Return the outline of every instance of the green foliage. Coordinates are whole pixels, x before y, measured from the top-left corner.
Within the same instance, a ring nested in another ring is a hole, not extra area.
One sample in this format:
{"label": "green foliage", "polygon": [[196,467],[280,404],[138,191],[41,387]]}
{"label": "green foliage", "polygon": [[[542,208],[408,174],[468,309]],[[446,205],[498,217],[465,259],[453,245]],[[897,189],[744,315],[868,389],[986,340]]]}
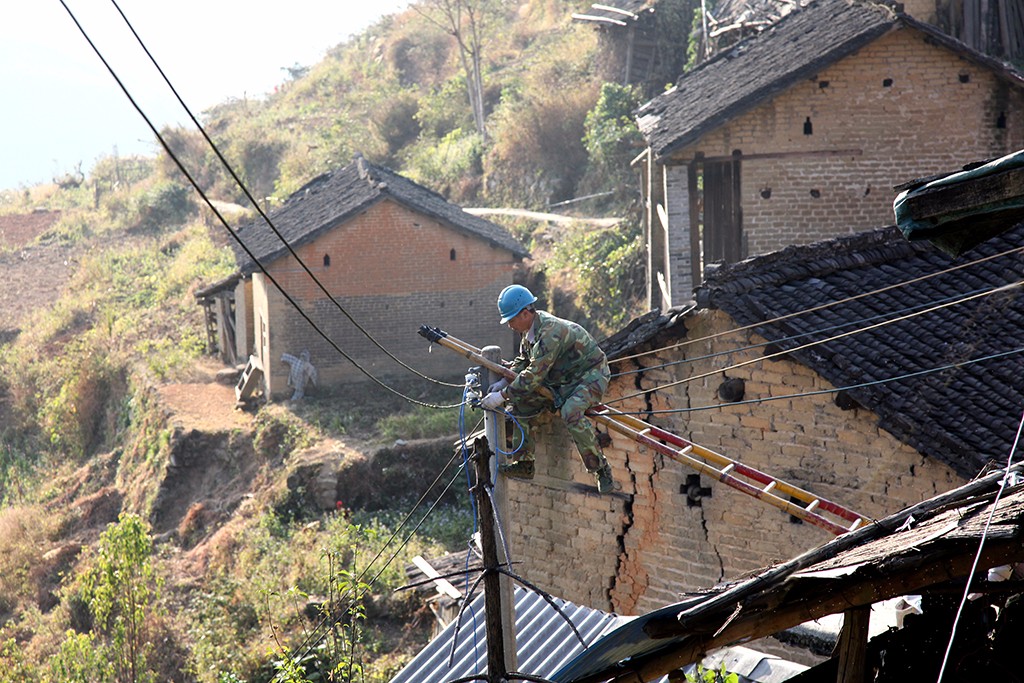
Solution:
{"label": "green foliage", "polygon": [[112,655],[105,643],[94,633],[76,633],[72,630],[68,630],[57,654],[52,657],[49,663],[49,672],[51,681],[63,683],[105,683],[117,680]]}
{"label": "green foliage", "polygon": [[615,330],[635,314],[644,287],[644,249],[639,228],[634,225],[609,229],[576,230],[557,243],[545,266],[549,273],[561,271],[575,278],[576,306],[603,331]]}
{"label": "green foliage", "polygon": [[643,140],[631,113],[640,104],[640,94],[638,88],[609,83],[604,83],[594,108],[586,115],[584,142],[587,151],[589,165],[582,185],[587,193],[615,192],[617,203],[629,202],[637,193],[635,175],[630,165],[632,159],[642,147]]}
{"label": "green foliage", "polygon": [[193,196],[194,191],[191,187],[175,182],[164,182],[156,185],[138,197],[135,209],[137,214],[137,227],[148,231],[183,225],[197,211]]}
{"label": "green foliage", "polygon": [[634,87],[605,82],[601,87],[600,94],[594,108],[586,115],[584,142],[591,162],[607,169],[629,160],[623,155],[629,153],[643,141],[632,117],[632,112],[639,104],[639,94]]}
{"label": "green foliage", "polygon": [[318,435],[307,427],[306,423],[290,413],[268,406],[261,409],[255,417],[253,443],[256,451],[267,457],[284,459],[296,449],[312,445]]}
{"label": "green foliage", "polygon": [[390,440],[401,439],[422,439],[453,435],[457,433],[457,413],[453,410],[443,410],[421,406],[416,406],[412,411],[383,417],[378,423],[380,434]]}
{"label": "green foliage", "polygon": [[152,561],[153,547],[148,525],[135,514],[122,513],[118,521],[101,534],[98,554],[94,567],[85,575],[83,583],[83,595],[89,606],[98,629],[110,650],[116,683],[136,683],[155,680],[155,675],[147,667],[147,657],[152,651],[147,622],[159,598],[161,583],[155,575]]}
{"label": "green foliage", "polygon": [[482,171],[483,138],[475,132],[466,132],[462,129],[455,129],[438,141],[423,140],[412,148],[406,173],[411,179],[446,194],[455,201],[463,201],[473,198],[480,188],[477,181]]}
{"label": "green foliage", "polygon": [[[692,11],[692,22],[690,36],[687,47],[687,60],[684,68],[685,72],[691,70],[705,60],[704,54],[706,47],[704,33],[703,10],[701,5],[696,5]],[[713,13],[715,3],[714,0],[707,0],[704,4],[704,8],[709,14]]]}
{"label": "green foliage", "polygon": [[718,670],[705,668],[701,664],[697,664],[695,671],[685,674],[686,681],[689,683],[739,683],[739,676],[735,673],[727,673],[724,662]]}
{"label": "green foliage", "polygon": [[0,628],[0,683],[32,683],[40,680],[35,666],[28,658],[15,639],[7,636],[4,630]]}

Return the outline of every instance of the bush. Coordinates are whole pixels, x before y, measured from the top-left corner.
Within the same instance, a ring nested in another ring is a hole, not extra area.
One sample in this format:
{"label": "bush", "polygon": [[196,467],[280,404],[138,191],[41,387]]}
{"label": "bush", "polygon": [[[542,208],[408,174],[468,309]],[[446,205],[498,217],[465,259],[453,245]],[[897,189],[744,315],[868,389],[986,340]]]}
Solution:
{"label": "bush", "polygon": [[136,208],[137,218],[137,227],[142,230],[155,230],[183,225],[188,219],[196,214],[197,207],[193,199],[193,188],[174,182],[162,182],[138,197]]}
{"label": "bush", "polygon": [[574,280],[575,304],[603,333],[614,330],[630,319],[637,310],[639,301],[643,295],[645,283],[644,264],[645,251],[638,225],[595,230],[576,230],[554,246],[554,251],[544,267],[550,280],[563,280],[567,278]]}

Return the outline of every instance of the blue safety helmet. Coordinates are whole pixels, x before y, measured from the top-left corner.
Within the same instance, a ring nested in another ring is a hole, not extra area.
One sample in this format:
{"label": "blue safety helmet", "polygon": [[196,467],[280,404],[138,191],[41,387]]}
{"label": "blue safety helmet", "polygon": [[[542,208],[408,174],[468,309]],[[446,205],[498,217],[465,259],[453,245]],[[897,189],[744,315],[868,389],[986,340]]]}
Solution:
{"label": "blue safety helmet", "polygon": [[497,304],[499,312],[502,317],[500,323],[505,324],[525,308],[530,305],[536,302],[537,298],[525,287],[520,285],[511,285],[504,288],[498,297]]}

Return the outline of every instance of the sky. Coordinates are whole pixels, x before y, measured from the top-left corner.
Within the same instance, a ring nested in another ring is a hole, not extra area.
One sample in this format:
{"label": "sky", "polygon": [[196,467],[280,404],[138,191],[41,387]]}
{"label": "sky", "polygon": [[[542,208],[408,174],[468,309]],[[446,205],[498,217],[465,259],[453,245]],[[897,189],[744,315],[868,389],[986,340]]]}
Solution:
{"label": "sky", "polygon": [[[115,0],[83,0],[63,0],[158,130],[166,125],[192,125],[118,12],[119,6],[191,111],[199,117],[202,111],[230,99],[260,98],[288,79],[287,66],[316,64],[332,48],[376,22],[381,17],[407,8],[410,0]],[[151,131],[79,31],[61,0],[15,0],[4,3],[0,28],[0,190],[32,186],[73,171],[78,163],[86,174],[97,160],[112,155],[155,155],[159,147]]]}

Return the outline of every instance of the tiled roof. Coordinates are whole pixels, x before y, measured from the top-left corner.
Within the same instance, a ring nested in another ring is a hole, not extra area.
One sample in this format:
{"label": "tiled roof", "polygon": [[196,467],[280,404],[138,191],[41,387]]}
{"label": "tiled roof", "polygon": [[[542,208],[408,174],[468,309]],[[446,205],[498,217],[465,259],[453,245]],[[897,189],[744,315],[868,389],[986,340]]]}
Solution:
{"label": "tiled roof", "polygon": [[[1013,351],[1024,347],[1024,287],[1017,287],[884,325],[879,323],[1018,282],[1024,275],[1024,222],[954,260],[926,242],[907,242],[895,227],[781,251],[717,269],[696,292],[699,306],[725,310],[739,325],[756,325],[757,332],[838,387],[852,387]],[[890,382],[850,389],[848,395],[878,416],[878,425],[923,454],[945,463],[964,477],[973,477],[989,460],[1004,460],[1013,442],[1024,403],[1024,352]],[[836,339],[830,338],[872,326],[876,327]],[[967,263],[964,268],[922,278]],[[779,317],[809,311],[782,321]],[[817,341],[822,342],[801,350],[793,350]]]}
{"label": "tiled roof", "polygon": [[[520,258],[529,255],[523,246],[505,229],[491,222],[467,213],[438,194],[384,167],[372,164],[359,155],[346,167],[317,177],[289,197],[282,206],[268,215],[279,233],[294,248],[313,240],[326,230],[333,228],[380,201],[389,198],[412,210],[433,218],[459,231],[479,238],[495,246],[508,250]],[[260,263],[269,263],[287,253],[287,248],[261,218],[237,230],[239,237]],[[246,275],[259,269],[254,260],[237,245],[233,245],[240,268]]]}
{"label": "tiled roof", "polygon": [[816,0],[800,11],[794,11],[762,32],[717,55],[681,77],[675,87],[642,106],[637,112],[638,125],[655,157],[661,159],[765,101],[870,43],[889,31],[902,26],[912,27],[929,35],[929,39],[993,70],[1021,86],[1024,82],[1020,74],[943,34],[932,27],[880,4],[857,0]]}

